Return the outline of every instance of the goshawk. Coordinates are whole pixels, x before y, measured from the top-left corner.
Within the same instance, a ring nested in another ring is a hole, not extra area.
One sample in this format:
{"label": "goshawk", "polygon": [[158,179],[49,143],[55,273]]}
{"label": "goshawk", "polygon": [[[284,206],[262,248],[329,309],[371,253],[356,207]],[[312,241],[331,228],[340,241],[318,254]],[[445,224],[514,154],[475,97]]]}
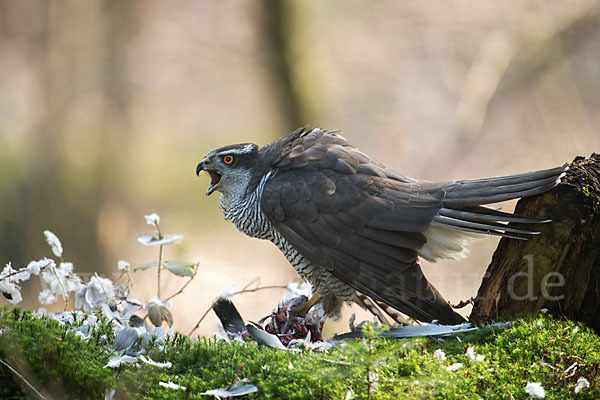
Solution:
{"label": "goshawk", "polygon": [[196,173],[207,171],[211,180],[207,195],[221,191],[220,205],[226,220],[233,222],[240,231],[252,237],[269,240],[277,246],[300,275],[311,283],[314,291],[320,295],[325,314],[338,317],[343,303],[357,301],[357,292],[424,322],[436,320],[446,324],[456,324],[464,321],[426,279],[419,264],[419,257],[431,261],[443,258],[459,259],[465,256],[469,244],[479,235],[494,235],[521,239],[538,232],[506,225],[506,222],[539,223],[548,221],[501,212],[482,205],[539,194],[555,187],[566,170],[565,166],[534,172],[492,178],[437,183],[412,179],[389,169],[357,149],[338,133],[303,128],[260,148],[254,144],[234,144],[211,151],[197,166]]}

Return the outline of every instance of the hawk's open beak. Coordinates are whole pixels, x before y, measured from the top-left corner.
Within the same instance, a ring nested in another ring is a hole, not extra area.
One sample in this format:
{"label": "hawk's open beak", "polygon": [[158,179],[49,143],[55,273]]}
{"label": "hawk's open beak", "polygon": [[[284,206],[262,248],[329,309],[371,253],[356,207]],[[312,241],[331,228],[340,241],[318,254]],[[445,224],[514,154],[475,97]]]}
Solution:
{"label": "hawk's open beak", "polygon": [[203,159],[197,166],[196,170],[196,174],[199,175],[203,171],[207,171],[210,176],[211,180],[211,184],[207,190],[206,195],[208,196],[214,192],[217,188],[219,184],[221,179],[221,175],[215,170],[209,169],[206,165],[207,159]]}

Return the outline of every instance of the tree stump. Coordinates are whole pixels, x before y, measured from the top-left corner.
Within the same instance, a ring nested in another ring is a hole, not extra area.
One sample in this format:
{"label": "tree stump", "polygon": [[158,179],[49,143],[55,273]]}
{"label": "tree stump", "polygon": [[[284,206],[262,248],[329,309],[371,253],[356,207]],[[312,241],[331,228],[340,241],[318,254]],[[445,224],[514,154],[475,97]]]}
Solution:
{"label": "tree stump", "polygon": [[534,314],[545,308],[556,315],[583,322],[600,332],[600,154],[593,153],[588,159],[576,157],[562,182],[550,191],[534,197],[521,199],[517,204],[514,214],[551,219],[550,223],[536,225],[533,229],[541,233],[527,240],[501,239],[481,284],[474,302],[471,320],[478,322],[516,315]]}

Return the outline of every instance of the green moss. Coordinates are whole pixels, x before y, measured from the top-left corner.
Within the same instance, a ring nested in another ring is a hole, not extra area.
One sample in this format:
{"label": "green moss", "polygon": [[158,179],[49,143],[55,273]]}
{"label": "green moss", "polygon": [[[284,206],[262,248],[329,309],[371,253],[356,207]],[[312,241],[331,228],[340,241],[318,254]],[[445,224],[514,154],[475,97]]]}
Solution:
{"label": "green moss", "polygon": [[589,185],[585,185],[582,189],[582,193],[583,192],[585,196],[590,196],[590,190]]}
{"label": "green moss", "polygon": [[[246,379],[260,390],[247,398],[276,399],[343,399],[350,390],[356,398],[367,398],[367,367],[378,376],[376,389],[372,394],[372,399],[485,398],[527,399],[525,388],[527,382],[540,382],[546,391],[546,398],[574,398],[574,385],[579,377],[587,377],[591,386],[579,393],[579,398],[600,398],[600,337],[582,325],[545,316],[532,317],[516,320],[509,329],[487,328],[447,338],[443,341],[421,338],[400,341],[377,339],[370,344],[363,340],[339,346],[327,353],[286,352],[257,347],[248,343],[229,344],[211,339],[191,340],[185,336],[177,335],[163,343],[151,343],[144,348],[148,356],[157,361],[171,361],[174,367],[165,370],[142,363],[139,367],[128,365],[115,370],[103,368],[110,356],[106,350],[113,339],[110,326],[105,320],[87,342],[56,322],[45,318],[37,319],[27,312],[0,310],[0,359],[15,369],[42,393],[52,398],[103,398],[106,389],[117,388],[117,398],[172,399],[200,399],[202,391],[230,385],[240,368],[238,379]],[[20,378],[0,363],[0,398],[19,398],[34,397]],[[482,361],[470,360],[464,352],[469,345],[486,358]],[[186,391],[167,389],[157,383],[170,380],[187,387]],[[436,349],[443,349],[448,360],[440,360],[433,356]],[[446,370],[447,365],[461,362],[464,367],[452,372]],[[576,367],[565,375],[565,370],[575,363]]]}
{"label": "green moss", "polygon": [[[585,196],[588,197],[592,195],[589,184],[582,187],[582,191]],[[595,200],[597,201],[594,204],[594,211],[596,212],[600,212],[600,196],[597,196]]]}
{"label": "green moss", "polygon": [[[43,387],[42,391],[54,397],[74,398],[97,398],[107,385],[115,384],[110,372],[102,368],[109,358],[104,349],[99,343],[102,329],[85,344],[74,332],[65,328],[57,322],[45,318],[39,319],[35,318],[28,312],[21,312],[16,309],[11,311],[2,311],[0,315],[0,328],[3,333],[0,337],[0,359],[19,372],[36,388]],[[0,381],[7,383],[0,387],[0,399],[27,393],[17,390],[22,384],[4,364],[0,369]]]}

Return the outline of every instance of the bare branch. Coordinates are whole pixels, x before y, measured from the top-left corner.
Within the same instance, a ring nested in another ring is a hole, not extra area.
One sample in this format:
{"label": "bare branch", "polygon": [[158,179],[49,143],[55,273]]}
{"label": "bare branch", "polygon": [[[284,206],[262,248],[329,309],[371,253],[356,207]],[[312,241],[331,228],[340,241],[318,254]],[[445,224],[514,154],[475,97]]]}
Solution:
{"label": "bare branch", "polygon": [[42,399],[47,400],[47,398],[40,393],[27,379],[6,362],[0,359],[0,363],[4,365],[10,370],[18,377],[33,391]]}
{"label": "bare branch", "polygon": [[165,302],[170,300],[183,292],[185,288],[189,285],[196,275],[198,271],[199,267],[199,263],[196,263],[195,265],[195,269],[193,274],[183,286],[175,293],[170,296],[164,300]]}
{"label": "bare branch", "polygon": [[[255,279],[249,282],[243,289],[239,291],[233,292],[232,296],[246,293],[250,293],[270,289],[283,289],[287,288],[287,285],[271,285],[263,286],[259,287],[249,288],[248,287],[255,282],[259,283],[259,278],[255,278]],[[196,324],[188,334],[190,337],[196,329],[197,330],[200,325],[212,309],[212,304],[203,314],[199,320]]]}
{"label": "bare branch", "polygon": [[233,292],[233,295],[256,292],[261,290],[272,289],[283,289],[287,288],[287,285],[268,285],[266,286],[257,287],[250,289],[243,289],[239,291]]}

